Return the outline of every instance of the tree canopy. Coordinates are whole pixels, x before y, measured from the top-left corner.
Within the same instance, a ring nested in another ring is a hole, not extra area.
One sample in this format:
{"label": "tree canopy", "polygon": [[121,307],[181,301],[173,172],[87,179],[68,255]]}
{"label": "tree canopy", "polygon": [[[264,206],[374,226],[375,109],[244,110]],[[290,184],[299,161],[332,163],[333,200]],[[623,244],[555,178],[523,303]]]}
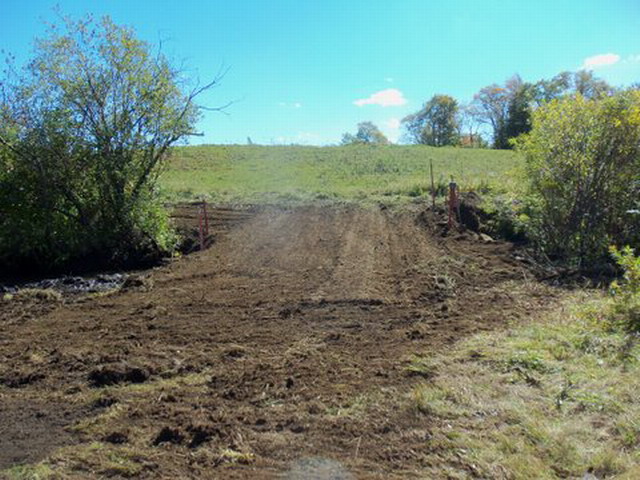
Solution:
{"label": "tree canopy", "polygon": [[457,144],[459,139],[458,104],[454,98],[448,95],[434,95],[418,112],[406,116],[402,121],[406,129],[408,138],[414,143],[424,144],[434,146],[440,146],[453,145]]}

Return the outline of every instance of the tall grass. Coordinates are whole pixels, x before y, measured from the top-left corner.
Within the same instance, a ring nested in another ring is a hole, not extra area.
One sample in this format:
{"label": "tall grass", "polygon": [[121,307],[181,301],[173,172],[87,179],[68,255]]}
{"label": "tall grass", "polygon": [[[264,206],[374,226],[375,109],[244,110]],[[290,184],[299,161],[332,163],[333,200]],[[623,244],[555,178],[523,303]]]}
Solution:
{"label": "tall grass", "polygon": [[427,195],[430,191],[430,162],[432,160],[437,191],[454,179],[463,189],[490,190],[497,192],[513,192],[519,189],[522,161],[518,155],[509,151],[411,146],[362,146],[336,147],[268,146],[196,146],[176,148],[169,165],[161,180],[162,192],[169,201],[203,198],[222,203],[304,203],[321,199],[331,200],[400,202]]}

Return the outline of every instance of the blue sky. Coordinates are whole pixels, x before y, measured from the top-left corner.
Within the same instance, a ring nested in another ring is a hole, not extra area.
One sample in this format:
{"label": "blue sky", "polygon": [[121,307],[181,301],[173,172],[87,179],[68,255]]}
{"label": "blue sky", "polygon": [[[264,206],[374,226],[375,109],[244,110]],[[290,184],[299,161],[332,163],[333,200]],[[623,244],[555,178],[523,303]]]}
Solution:
{"label": "blue sky", "polygon": [[165,51],[172,59],[185,60],[190,74],[208,80],[223,67],[230,68],[220,86],[201,99],[211,107],[235,100],[225,115],[208,112],[198,128],[206,134],[191,143],[245,143],[249,135],[255,143],[281,143],[324,144],[337,143],[344,131],[354,132],[358,121],[372,120],[392,139],[398,138],[400,118],[416,110],[435,93],[446,93],[466,102],[482,87],[519,73],[527,82],[549,77],[565,70],[577,70],[586,64],[602,77],[618,86],[640,81],[640,0],[212,0],[208,1],[126,0],[95,1],[85,0],[0,0],[0,46],[22,60],[28,58],[33,38],[43,32],[43,20],[54,20],[53,7],[58,4],[63,12],[76,16],[90,12],[96,15],[108,14],[118,23],[134,26],[140,37],[151,42],[164,41]]}

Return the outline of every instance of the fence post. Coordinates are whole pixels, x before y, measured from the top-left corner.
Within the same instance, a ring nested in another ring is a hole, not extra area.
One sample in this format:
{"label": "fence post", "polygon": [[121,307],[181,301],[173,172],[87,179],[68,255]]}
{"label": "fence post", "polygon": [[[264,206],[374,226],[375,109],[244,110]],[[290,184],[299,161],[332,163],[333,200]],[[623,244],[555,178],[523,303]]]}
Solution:
{"label": "fence post", "polygon": [[456,210],[458,205],[457,196],[457,184],[454,182],[450,182],[449,187],[449,198],[448,221],[448,226],[451,230],[454,226],[454,214]]}
{"label": "fence post", "polygon": [[201,203],[198,207],[199,216],[199,231],[200,251],[204,250],[204,235],[203,214],[203,210],[202,205]]}
{"label": "fence post", "polygon": [[209,234],[209,225],[207,209],[207,204],[206,200],[203,200],[203,205],[204,223],[205,229],[204,228],[205,237],[205,241]]}
{"label": "fence post", "polygon": [[436,195],[434,179],[433,170],[433,160],[434,159],[430,158],[430,170],[431,184],[432,208],[435,212],[435,203]]}

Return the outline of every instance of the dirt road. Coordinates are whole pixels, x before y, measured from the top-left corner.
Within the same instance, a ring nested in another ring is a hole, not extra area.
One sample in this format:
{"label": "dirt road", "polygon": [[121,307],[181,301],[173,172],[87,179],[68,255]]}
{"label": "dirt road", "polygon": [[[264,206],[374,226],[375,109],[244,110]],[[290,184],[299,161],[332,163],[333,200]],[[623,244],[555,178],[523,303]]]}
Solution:
{"label": "dirt road", "polygon": [[59,303],[35,298],[0,302],[0,470],[15,464],[45,461],[49,468],[77,478],[132,476],[147,478],[307,478],[310,472],[330,472],[334,478],[404,478],[419,474],[425,451],[439,447],[429,442],[429,418],[403,406],[412,386],[421,379],[411,376],[406,368],[410,355],[434,352],[475,331],[493,328],[521,318],[553,301],[553,292],[536,283],[508,244],[438,236],[427,218],[417,212],[349,207],[312,207],[243,213],[241,222],[231,212],[217,211],[218,222],[234,224],[208,249],[152,271],[148,279],[120,292]]}

